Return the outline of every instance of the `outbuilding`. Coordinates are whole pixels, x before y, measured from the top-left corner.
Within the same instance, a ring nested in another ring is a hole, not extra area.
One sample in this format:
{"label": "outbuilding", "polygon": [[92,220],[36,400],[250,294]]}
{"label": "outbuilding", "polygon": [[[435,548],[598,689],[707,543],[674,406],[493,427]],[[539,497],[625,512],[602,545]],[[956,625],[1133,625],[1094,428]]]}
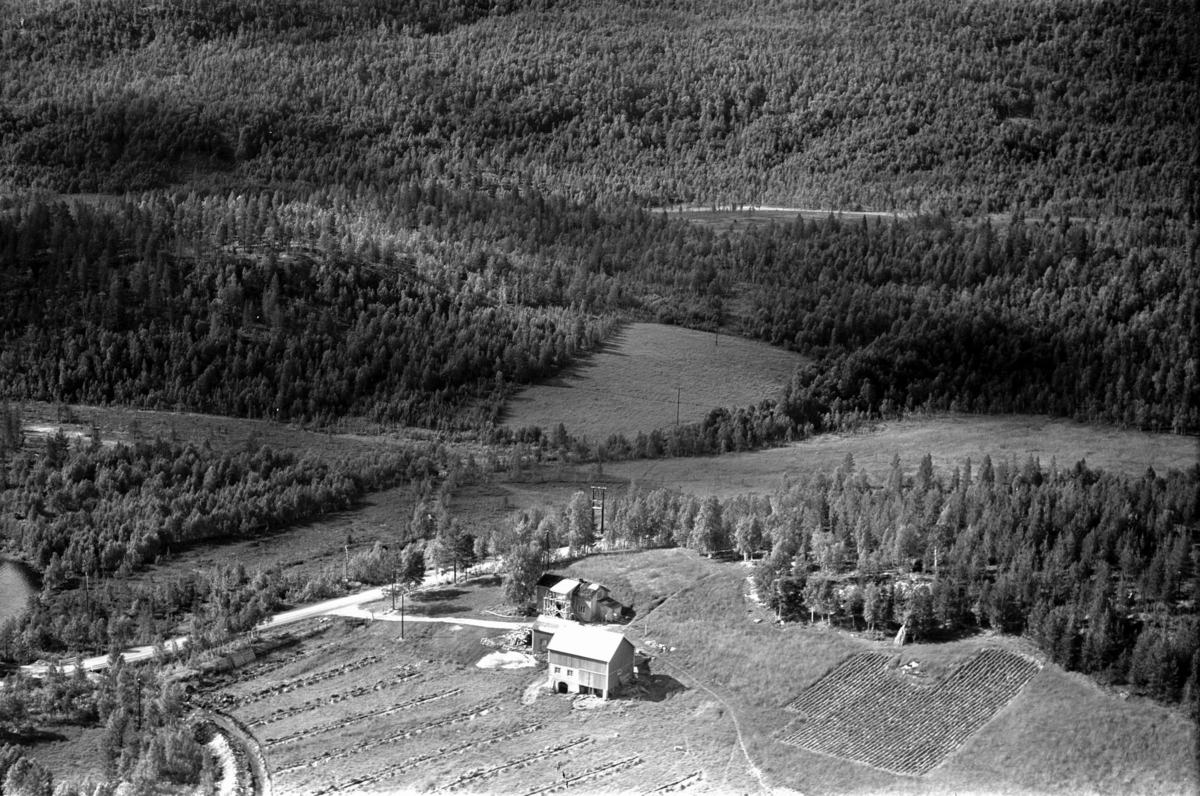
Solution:
{"label": "outbuilding", "polygon": [[557,632],[566,626],[579,626],[579,623],[569,620],[556,617],[541,615],[533,622],[531,638],[531,648],[533,652],[546,653],[550,641]]}
{"label": "outbuilding", "polygon": [[557,630],[548,645],[548,682],[552,690],[558,693],[596,694],[606,699],[634,677],[634,645],[622,635],[600,628],[581,625],[565,625]]}

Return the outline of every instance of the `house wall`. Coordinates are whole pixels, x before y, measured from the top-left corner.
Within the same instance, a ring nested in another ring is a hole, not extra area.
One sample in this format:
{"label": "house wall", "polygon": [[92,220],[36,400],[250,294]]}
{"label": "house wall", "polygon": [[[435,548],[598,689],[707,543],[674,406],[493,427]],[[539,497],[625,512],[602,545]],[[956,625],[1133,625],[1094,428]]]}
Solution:
{"label": "house wall", "polygon": [[557,683],[566,682],[570,693],[580,693],[580,687],[603,689],[607,695],[615,687],[613,678],[610,674],[606,663],[576,656],[572,656],[552,651],[549,653],[548,682],[552,690],[557,690]]}

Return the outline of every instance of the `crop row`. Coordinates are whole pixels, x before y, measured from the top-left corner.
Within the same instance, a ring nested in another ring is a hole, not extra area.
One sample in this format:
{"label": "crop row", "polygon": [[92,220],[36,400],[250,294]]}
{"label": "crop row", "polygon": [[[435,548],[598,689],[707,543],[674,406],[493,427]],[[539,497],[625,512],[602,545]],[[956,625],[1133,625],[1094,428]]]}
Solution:
{"label": "crop row", "polygon": [[636,766],[643,762],[640,756],[629,757],[599,765],[574,776],[566,777],[559,781],[526,792],[523,796],[539,796],[543,794],[560,792],[577,785],[599,780]]}
{"label": "crop row", "polygon": [[[303,657],[309,656],[327,647],[332,646],[334,642],[326,642],[311,649],[294,649],[286,655],[279,655],[273,654],[269,660],[258,660],[239,669],[234,670],[224,677],[216,688],[226,688],[240,681],[246,681],[258,679],[271,672],[288,665]],[[301,635],[301,640],[312,637],[311,633]]]}
{"label": "crop row", "polygon": [[899,774],[923,774],[933,769],[987,722],[1002,707],[1014,698],[1040,668],[1036,661],[996,649],[985,650],[934,688],[905,683],[880,666],[879,656],[855,656],[869,661],[851,659],[844,666],[850,667],[848,675],[836,671],[810,688],[821,693],[805,693],[793,703],[793,709],[807,717],[800,729],[783,739],[784,743],[856,761]]}
{"label": "crop row", "polygon": [[396,776],[424,764],[512,739],[538,731],[544,726],[540,723],[526,726],[518,729],[450,747],[441,747],[435,752],[409,758],[402,762],[361,777],[356,778],[313,792],[311,796],[322,796],[329,793],[355,789]]}
{"label": "crop row", "polygon": [[344,693],[336,693],[326,696],[312,698],[298,705],[280,708],[266,715],[248,723],[250,727],[262,726],[330,705],[396,687],[418,676],[420,672],[407,672],[398,676],[393,680],[377,682],[373,684],[355,687]]}
{"label": "crop row", "polygon": [[333,668],[279,682],[242,696],[237,696],[226,693],[219,696],[218,700],[232,707],[240,707],[277,696],[294,690],[311,686],[352,672],[371,665],[379,661],[381,656],[369,655],[346,664]]}
{"label": "crop row", "polygon": [[653,794],[661,794],[678,792],[686,789],[701,779],[702,771],[697,770],[683,777],[664,784],[646,792],[643,796],[653,796]]}
{"label": "crop row", "polygon": [[885,668],[890,658],[885,654],[869,653],[853,656],[809,687],[797,698],[785,706],[785,709],[807,715],[823,715],[831,709],[856,698],[874,687],[874,676]]}
{"label": "crop row", "polygon": [[277,770],[275,776],[282,776],[323,764],[330,761],[351,756],[382,745],[398,742],[439,728],[472,720],[499,708],[496,703],[484,703],[436,720],[412,727],[384,737],[359,742],[351,747],[332,752],[328,751],[304,762]]}
{"label": "crop row", "polygon": [[497,766],[472,770],[440,788],[440,791],[454,790],[476,780],[496,775],[507,770],[525,767],[536,761],[560,754],[590,742],[588,737],[578,737],[565,742],[544,748],[539,751]]}
{"label": "crop row", "polygon": [[380,717],[412,708],[434,701],[450,697],[462,692],[462,688],[456,688],[425,695],[380,709],[354,715],[337,721],[331,722],[274,739],[269,740],[265,746],[273,747],[285,744],[316,735],[341,729],[352,724],[373,718]]}

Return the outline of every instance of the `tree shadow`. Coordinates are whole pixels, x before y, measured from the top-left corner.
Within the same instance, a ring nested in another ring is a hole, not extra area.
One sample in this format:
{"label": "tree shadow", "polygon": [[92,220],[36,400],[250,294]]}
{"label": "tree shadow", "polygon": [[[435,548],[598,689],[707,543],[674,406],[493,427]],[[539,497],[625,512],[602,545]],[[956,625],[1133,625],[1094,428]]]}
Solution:
{"label": "tree shadow", "polygon": [[8,729],[0,729],[0,746],[11,743],[21,746],[35,745],[46,742],[59,742],[68,740],[67,736],[57,731],[41,727],[23,728],[23,731],[14,732]]}
{"label": "tree shadow", "polygon": [[413,603],[421,603],[442,602],[459,598],[467,593],[465,589],[452,588],[440,588],[417,592],[409,596],[409,601]]}
{"label": "tree shadow", "polygon": [[406,600],[406,610],[415,615],[437,616],[468,613],[473,609],[455,603],[454,600],[466,594],[466,590],[454,588],[444,588],[435,590],[418,592],[408,596]]}

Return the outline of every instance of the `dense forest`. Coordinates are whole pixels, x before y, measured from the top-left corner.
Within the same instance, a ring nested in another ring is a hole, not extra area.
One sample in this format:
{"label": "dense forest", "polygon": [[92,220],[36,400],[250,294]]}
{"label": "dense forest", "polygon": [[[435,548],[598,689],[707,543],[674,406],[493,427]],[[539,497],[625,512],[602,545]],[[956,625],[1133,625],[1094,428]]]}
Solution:
{"label": "dense forest", "polygon": [[17,76],[0,87],[0,184],[73,192],[124,192],[194,180],[198,171],[246,185],[347,185],[450,174],[476,185],[525,182],[578,199],[660,204],[730,202],[976,213],[1026,206],[1073,214],[1183,216],[1195,213],[1194,143],[1197,46],[1190,5],[1182,1],[945,4],[934,0],[854,3],[659,2],[589,3],[577,0],[385,2],[379,0],[141,3],[135,0],[52,2],[4,0],[0,17],[0,73]]}

